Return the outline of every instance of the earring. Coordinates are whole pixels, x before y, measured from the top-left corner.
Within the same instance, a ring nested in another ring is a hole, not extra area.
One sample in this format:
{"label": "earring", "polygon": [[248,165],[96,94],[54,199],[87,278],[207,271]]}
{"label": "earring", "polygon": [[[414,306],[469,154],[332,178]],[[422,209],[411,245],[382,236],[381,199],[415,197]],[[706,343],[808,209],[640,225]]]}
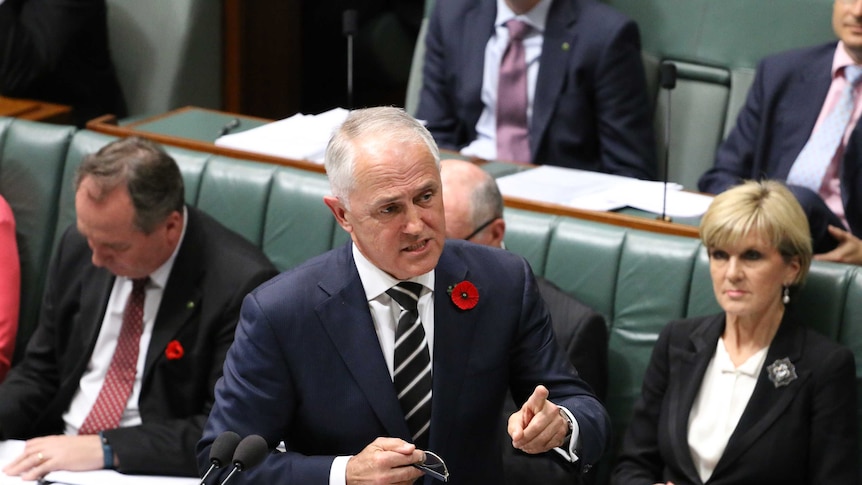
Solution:
{"label": "earring", "polygon": [[790,286],[786,285],[783,288],[783,292],[782,301],[784,305],[785,305],[789,304],[790,300],[789,291],[789,287]]}

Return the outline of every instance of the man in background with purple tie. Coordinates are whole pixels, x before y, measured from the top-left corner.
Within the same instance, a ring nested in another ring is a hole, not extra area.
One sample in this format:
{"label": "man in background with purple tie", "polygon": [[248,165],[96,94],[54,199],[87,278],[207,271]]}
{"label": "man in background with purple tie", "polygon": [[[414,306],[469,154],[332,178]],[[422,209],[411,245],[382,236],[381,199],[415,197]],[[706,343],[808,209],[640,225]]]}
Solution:
{"label": "man in background with purple tie", "polygon": [[[354,111],[331,139],[324,159],[332,193],[323,199],[341,227],[350,234],[351,241],[282,274],[251,293],[244,302],[235,341],[226,358],[224,375],[216,386],[216,401],[198,447],[199,464],[207,470],[212,442],[225,431],[261,435],[273,450],[282,441],[286,452],[269,454],[260,465],[234,477],[232,484],[351,485],[372,483],[413,484],[424,472],[412,466],[422,464],[430,450],[445,460],[451,485],[503,484],[499,418],[508,389],[520,407],[508,420],[509,445],[531,454],[554,450],[578,472],[587,472],[601,456],[609,438],[609,419],[603,407],[556,344],[550,319],[527,261],[511,252],[446,238],[438,149],[428,131],[402,110],[386,107]],[[435,483],[428,474],[421,483]]]}
{"label": "man in background with purple tie", "polygon": [[862,111],[859,94],[862,89],[862,0],[833,0],[833,28],[840,41],[773,55],[762,60],[745,104],[739,114],[735,127],[718,149],[714,166],[701,177],[697,186],[703,192],[720,193],[745,179],[774,179],[786,182],[806,211],[812,234],[816,259],[862,265],[862,183],[862,137],[857,122]]}
{"label": "man in background with purple tie", "polygon": [[429,20],[423,69],[423,84],[416,117],[424,121],[440,147],[483,158],[568,167],[653,180],[657,175],[655,141],[637,25],[623,14],[595,0],[437,0]]}
{"label": "man in background with purple tie", "polygon": [[277,271],[258,249],[205,214],[184,204],[184,183],[176,162],[155,144],[139,137],[118,140],[85,158],[77,170],[75,204],[77,224],[64,232],[50,267],[39,322],[23,357],[0,387],[0,438],[26,440],[25,451],[2,470],[30,481],[56,470],[88,470],[112,468],[124,473],[198,476],[193,449],[213,401],[213,385],[221,374],[224,357],[232,341],[242,297]]}

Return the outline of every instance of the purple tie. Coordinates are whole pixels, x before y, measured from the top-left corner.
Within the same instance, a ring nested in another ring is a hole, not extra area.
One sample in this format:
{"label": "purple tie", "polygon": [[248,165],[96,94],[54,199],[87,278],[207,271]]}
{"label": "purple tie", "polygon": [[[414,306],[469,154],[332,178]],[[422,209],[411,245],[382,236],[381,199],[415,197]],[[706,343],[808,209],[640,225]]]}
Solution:
{"label": "purple tie", "polygon": [[529,25],[521,21],[513,19],[506,23],[510,39],[500,65],[497,99],[497,159],[517,162],[530,163],[529,137],[527,123],[527,69],[525,52],[522,41],[531,29]]}

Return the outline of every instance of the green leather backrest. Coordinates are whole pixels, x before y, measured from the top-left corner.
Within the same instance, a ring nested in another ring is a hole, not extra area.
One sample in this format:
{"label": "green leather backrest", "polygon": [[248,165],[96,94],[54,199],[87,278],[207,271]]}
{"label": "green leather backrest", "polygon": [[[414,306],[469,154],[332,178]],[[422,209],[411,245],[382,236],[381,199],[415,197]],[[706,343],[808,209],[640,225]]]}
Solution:
{"label": "green leather backrest", "polygon": [[21,303],[16,350],[16,355],[21,355],[26,343],[37,323],[45,276],[50,259],[65,157],[74,128],[0,117],[0,192],[10,205],[15,216],[17,240],[21,269]]}
{"label": "green leather backrest", "polygon": [[289,269],[316,255],[320,254],[336,245],[335,237],[336,231],[341,231],[323,200],[323,196],[329,194],[329,183],[323,174],[283,167],[275,175],[267,208],[264,239],[262,247],[265,253],[280,270]]}
{"label": "green leather backrest", "polygon": [[276,165],[236,160],[224,157],[215,157],[209,161],[203,174],[196,206],[213,217],[227,227],[232,229],[259,247],[263,238],[266,209],[272,178],[276,169]]}

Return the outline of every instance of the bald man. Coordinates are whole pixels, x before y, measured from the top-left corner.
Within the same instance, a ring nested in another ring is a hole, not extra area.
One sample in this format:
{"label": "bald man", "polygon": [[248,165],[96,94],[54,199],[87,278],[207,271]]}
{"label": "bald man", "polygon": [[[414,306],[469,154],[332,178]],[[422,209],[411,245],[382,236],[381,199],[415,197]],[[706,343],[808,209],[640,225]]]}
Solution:
{"label": "bald man", "polygon": [[[503,249],[506,225],[503,216],[503,200],[496,182],[490,174],[471,162],[453,159],[441,160],[441,174],[447,238],[464,240]],[[571,361],[578,373],[593,389],[599,399],[604,400],[607,388],[607,328],[603,316],[564,292],[551,282],[541,277],[537,277],[540,292],[548,307],[557,341]],[[566,463],[549,454],[530,456],[513,449],[504,439],[504,465],[507,485],[525,485],[539,483],[545,485],[578,483],[579,477],[589,481],[592,475],[581,475]],[[516,407],[510,398],[502,414],[507,418]]]}

